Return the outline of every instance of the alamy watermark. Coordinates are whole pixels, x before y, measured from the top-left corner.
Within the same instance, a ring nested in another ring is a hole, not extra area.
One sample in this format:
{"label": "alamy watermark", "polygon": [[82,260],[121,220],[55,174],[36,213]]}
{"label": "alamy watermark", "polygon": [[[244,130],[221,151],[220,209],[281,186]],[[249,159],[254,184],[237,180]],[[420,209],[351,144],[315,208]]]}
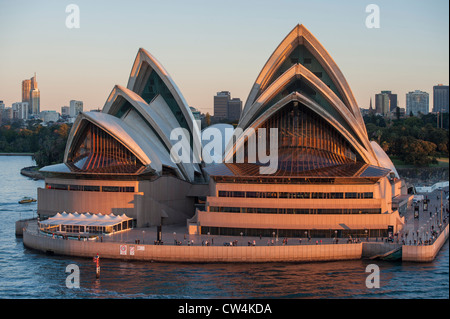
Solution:
{"label": "alamy watermark", "polygon": [[74,4],[70,4],[66,6],[65,12],[70,14],[66,17],[65,23],[66,27],[70,29],[76,29],[80,28],[80,10],[78,5]]}
{"label": "alamy watermark", "polygon": [[69,264],[66,268],[65,272],[70,274],[66,277],[66,280],[65,282],[68,289],[80,288],[80,270],[77,264]]}
{"label": "alamy watermark", "polygon": [[[175,163],[200,163],[202,161],[207,164],[218,163],[257,163],[262,165],[260,168],[260,174],[274,174],[278,168],[278,128],[271,128],[268,130],[265,128],[248,128],[245,132],[240,128],[226,128],[222,131],[214,127],[209,127],[202,131],[200,140],[194,138],[192,152],[190,147],[191,143],[188,130],[183,128],[176,128],[171,131],[170,139],[175,142],[171,148],[170,152],[171,160]],[[223,157],[228,154],[232,147],[236,147],[234,156]],[[247,158],[245,161],[245,148],[247,151]],[[244,140],[246,144],[244,148]]]}
{"label": "alamy watermark", "polygon": [[376,28],[376,29],[380,28],[380,9],[378,5],[374,4],[370,4],[366,6],[366,13],[371,13],[366,17],[365,24],[368,29],[370,29]]}
{"label": "alamy watermark", "polygon": [[370,274],[366,277],[365,285],[366,284],[367,289],[380,288],[380,270],[378,265],[374,264],[368,264],[366,268],[365,272]]}

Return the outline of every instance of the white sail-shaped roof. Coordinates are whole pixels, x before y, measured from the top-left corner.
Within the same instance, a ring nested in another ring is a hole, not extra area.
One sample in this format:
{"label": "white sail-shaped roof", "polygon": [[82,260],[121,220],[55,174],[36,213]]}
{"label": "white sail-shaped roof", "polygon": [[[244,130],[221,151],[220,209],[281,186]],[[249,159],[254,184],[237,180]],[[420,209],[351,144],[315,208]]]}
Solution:
{"label": "white sail-shaped roof", "polygon": [[[319,115],[335,128],[359,154],[365,163],[373,165],[379,165],[378,157],[376,156],[368,139],[364,123],[358,106],[351,90],[344,76],[332,58],[316,38],[302,25],[297,25],[285,38],[269,58],[256,80],[250,92],[240,119],[238,126],[242,131],[241,137],[247,137],[249,129],[255,129],[286,104],[293,101],[298,101]],[[236,144],[226,156],[226,159],[230,159],[239,147],[243,146],[245,139],[240,138]],[[296,91],[296,86],[291,85],[297,81],[301,81],[302,85],[308,88],[307,92]]]}

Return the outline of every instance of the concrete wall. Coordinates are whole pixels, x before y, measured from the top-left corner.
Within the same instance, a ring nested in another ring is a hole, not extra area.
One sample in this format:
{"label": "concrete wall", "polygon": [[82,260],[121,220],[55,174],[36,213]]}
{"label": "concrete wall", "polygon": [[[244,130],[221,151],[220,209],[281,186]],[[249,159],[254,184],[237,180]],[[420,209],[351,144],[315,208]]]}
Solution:
{"label": "concrete wall", "polygon": [[77,212],[82,213],[87,212],[108,214],[112,213],[117,214],[124,214],[135,219],[137,215],[135,208],[135,204],[136,196],[143,195],[139,193],[111,192],[96,192],[74,191],[38,188],[38,213],[45,215],[53,215],[59,212],[63,212],[72,213]]}
{"label": "concrete wall", "polygon": [[[275,262],[306,262],[361,259],[362,244],[316,245],[272,246],[240,246],[236,247],[216,246],[193,246],[145,245],[125,244],[126,255],[120,254],[121,243],[116,243],[53,239],[47,236],[38,235],[29,231],[24,231],[23,242],[26,247],[49,253],[91,258],[98,253],[101,258],[128,260],[171,262]],[[135,255],[129,255],[132,248]]]}
{"label": "concrete wall", "polygon": [[137,205],[137,226],[142,227],[159,225],[161,221],[161,217],[164,217],[163,224],[185,223],[187,219],[192,217],[195,213],[194,198],[187,196],[190,190],[193,185],[189,183],[170,176],[163,176],[153,181],[139,181],[139,191],[144,195],[139,198]]}
{"label": "concrete wall", "polygon": [[438,238],[432,245],[420,246],[403,245],[402,250],[402,261],[423,262],[429,262],[433,261],[443,245],[448,238],[449,232],[449,225],[447,225],[443,232],[442,232]]}
{"label": "concrete wall", "polygon": [[[100,180],[56,179],[46,179],[46,183],[51,183],[69,185],[121,186],[131,186],[135,188],[135,193],[121,192],[102,192],[74,191],[42,188],[38,188],[38,213],[42,215],[51,215],[65,211],[69,213],[77,212],[81,213],[85,212],[109,214],[124,214],[137,220],[137,227],[160,225],[162,216],[164,224],[184,223],[195,214],[194,197],[187,196],[194,185],[171,176],[163,176],[154,180],[128,181]],[[198,188],[193,190],[193,195],[204,190]]]}

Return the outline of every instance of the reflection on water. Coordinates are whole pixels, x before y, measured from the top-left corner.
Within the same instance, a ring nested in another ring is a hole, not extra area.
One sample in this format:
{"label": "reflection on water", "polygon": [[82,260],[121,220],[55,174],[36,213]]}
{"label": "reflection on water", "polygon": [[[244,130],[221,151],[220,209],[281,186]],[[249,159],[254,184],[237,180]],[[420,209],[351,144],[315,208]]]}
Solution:
{"label": "reflection on water", "polygon": [[[101,260],[101,279],[95,279],[95,264],[89,259],[45,255],[24,248],[21,239],[16,239],[14,235],[16,219],[32,217],[37,207],[36,203],[24,205],[16,203],[24,196],[36,196],[36,187],[43,187],[43,181],[34,181],[19,175],[19,168],[32,165],[31,159],[27,157],[0,157],[0,167],[5,168],[0,171],[0,216],[3,220],[0,224],[0,298],[409,298],[449,298],[449,251],[447,242],[434,262],[424,264],[362,260],[318,263],[293,264],[289,263],[257,264],[180,264],[118,261],[112,260]],[[380,289],[368,289],[365,285],[367,274],[365,270],[369,263],[375,263],[381,268]],[[80,289],[67,289],[64,282],[69,273],[65,273],[66,266],[73,263],[80,267]]]}

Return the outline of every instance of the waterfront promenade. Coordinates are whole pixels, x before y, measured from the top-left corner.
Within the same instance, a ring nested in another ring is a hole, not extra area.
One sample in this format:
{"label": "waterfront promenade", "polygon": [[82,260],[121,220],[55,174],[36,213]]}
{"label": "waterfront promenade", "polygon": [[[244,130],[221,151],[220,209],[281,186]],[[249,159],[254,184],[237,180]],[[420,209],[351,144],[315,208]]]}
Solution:
{"label": "waterfront promenade", "polygon": [[[98,253],[104,258],[131,260],[182,262],[278,262],[282,261],[297,262],[307,262],[358,259],[380,256],[403,247],[403,259],[410,261],[431,261],[448,238],[448,202],[445,195],[448,188],[442,192],[443,199],[442,204],[443,209],[442,224],[440,218],[441,190],[426,194],[429,200],[427,211],[420,203],[419,218],[414,218],[414,205],[405,213],[406,221],[404,229],[389,242],[384,238],[306,238],[292,238],[266,237],[191,235],[187,233],[186,225],[170,225],[162,227],[162,244],[156,244],[157,228],[137,228],[107,236],[102,236],[92,241],[55,238],[38,232],[36,221],[28,221],[28,226],[23,235],[25,246],[52,254],[92,257]],[[431,234],[436,230],[435,237]]]}

